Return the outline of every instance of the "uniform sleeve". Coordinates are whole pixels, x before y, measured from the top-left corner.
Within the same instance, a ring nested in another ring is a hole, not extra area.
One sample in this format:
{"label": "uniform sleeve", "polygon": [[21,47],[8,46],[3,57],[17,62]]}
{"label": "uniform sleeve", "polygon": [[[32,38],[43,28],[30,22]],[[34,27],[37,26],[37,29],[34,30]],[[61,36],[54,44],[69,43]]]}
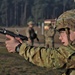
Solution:
{"label": "uniform sleeve", "polygon": [[54,35],[54,29],[53,28],[49,30],[49,35],[52,36]]}
{"label": "uniform sleeve", "polygon": [[68,62],[66,68],[68,68],[75,69],[75,53],[71,56],[72,57],[68,59]]}
{"label": "uniform sleeve", "polygon": [[54,69],[63,67],[66,62],[67,64],[67,59],[68,59],[70,55],[72,55],[73,52],[71,51],[69,51],[67,47],[62,47],[58,49],[54,49],[54,50],[49,48],[47,49],[44,47],[35,47],[29,46],[24,43],[23,43],[21,47],[20,48],[19,54],[25,58],[25,59],[34,64],[38,66],[50,68],[52,69],[53,68]]}

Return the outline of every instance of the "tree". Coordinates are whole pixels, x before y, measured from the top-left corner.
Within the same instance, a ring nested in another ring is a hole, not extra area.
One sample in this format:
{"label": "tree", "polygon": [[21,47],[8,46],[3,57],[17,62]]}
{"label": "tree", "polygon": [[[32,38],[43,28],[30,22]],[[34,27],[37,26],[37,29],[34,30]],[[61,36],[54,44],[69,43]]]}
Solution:
{"label": "tree", "polygon": [[1,11],[2,15],[1,13],[2,22],[5,26],[6,25],[7,28],[8,26],[8,17],[7,19],[8,15],[8,12],[7,14],[8,10],[8,4],[7,0],[3,0],[2,3],[1,7]]}
{"label": "tree", "polygon": [[34,0],[34,3],[32,9],[32,15],[34,19],[34,21],[37,23],[41,18],[41,20],[45,19],[45,10],[47,6],[47,2],[46,4],[45,0],[44,1],[42,0],[36,0],[38,1]]}
{"label": "tree", "polygon": [[37,24],[40,20],[41,23],[44,19],[47,19],[56,18],[65,11],[67,10],[74,9],[75,8],[75,4],[74,0],[68,0],[70,1],[66,0],[0,0],[0,24],[1,24],[8,27],[9,26],[15,25],[14,26],[18,25],[18,26],[22,25],[22,26],[26,24],[29,20],[32,20],[36,22]]}
{"label": "tree", "polygon": [[26,21],[27,9],[28,4],[28,0],[26,0],[24,6],[24,10],[23,15],[21,19],[21,24],[24,25]]}

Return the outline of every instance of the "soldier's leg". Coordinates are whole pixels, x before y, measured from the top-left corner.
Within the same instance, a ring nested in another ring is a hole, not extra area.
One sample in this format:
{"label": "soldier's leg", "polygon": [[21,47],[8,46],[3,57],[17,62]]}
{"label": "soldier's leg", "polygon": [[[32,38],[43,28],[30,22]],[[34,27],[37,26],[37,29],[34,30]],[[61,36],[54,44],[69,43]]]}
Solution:
{"label": "soldier's leg", "polygon": [[34,39],[32,39],[31,41],[32,43],[32,47],[34,44]]}

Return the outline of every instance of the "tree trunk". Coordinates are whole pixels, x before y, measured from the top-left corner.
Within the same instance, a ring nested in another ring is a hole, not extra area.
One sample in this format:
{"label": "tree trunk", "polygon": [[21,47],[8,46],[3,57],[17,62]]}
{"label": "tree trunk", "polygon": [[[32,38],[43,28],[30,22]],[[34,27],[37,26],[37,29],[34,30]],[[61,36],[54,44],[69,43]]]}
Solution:
{"label": "tree trunk", "polygon": [[22,24],[23,26],[26,22],[27,21],[26,18],[27,7],[28,3],[26,2],[24,7],[24,11],[23,15],[21,19]]}

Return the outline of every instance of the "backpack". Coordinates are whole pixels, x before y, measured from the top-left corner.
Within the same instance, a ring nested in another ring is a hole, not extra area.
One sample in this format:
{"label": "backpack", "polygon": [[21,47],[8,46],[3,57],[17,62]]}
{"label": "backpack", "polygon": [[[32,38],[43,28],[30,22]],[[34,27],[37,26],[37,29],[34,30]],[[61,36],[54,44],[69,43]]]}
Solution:
{"label": "backpack", "polygon": [[33,39],[37,38],[37,34],[35,33],[34,29],[30,29],[29,32],[30,38]]}

